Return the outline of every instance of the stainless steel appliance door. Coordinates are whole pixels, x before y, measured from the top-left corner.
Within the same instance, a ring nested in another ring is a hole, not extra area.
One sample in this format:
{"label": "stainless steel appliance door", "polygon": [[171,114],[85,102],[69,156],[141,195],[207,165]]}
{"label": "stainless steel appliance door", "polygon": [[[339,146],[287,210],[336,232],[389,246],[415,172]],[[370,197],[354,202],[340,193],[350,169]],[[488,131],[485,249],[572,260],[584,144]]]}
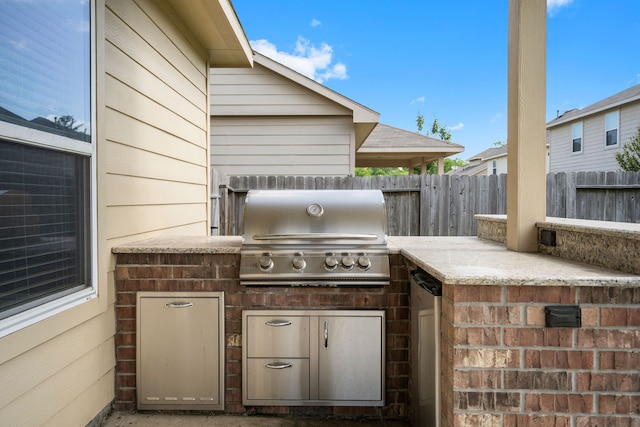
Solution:
{"label": "stainless steel appliance door", "polygon": [[428,275],[412,272],[411,289],[411,343],[412,375],[412,391],[411,408],[413,425],[428,427],[440,427],[440,346],[441,284]]}
{"label": "stainless steel appliance door", "polygon": [[318,321],[319,373],[319,400],[365,401],[383,401],[383,374],[384,370],[381,365],[383,348],[382,347],[381,331],[383,330],[382,317],[338,316],[321,316]]}

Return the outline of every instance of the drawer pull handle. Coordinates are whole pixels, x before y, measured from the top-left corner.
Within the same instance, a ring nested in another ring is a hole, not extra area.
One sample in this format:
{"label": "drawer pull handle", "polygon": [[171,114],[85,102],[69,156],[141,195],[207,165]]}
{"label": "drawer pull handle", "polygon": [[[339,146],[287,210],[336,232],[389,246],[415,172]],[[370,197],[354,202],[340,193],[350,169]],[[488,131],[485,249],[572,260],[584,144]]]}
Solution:
{"label": "drawer pull handle", "polygon": [[167,303],[164,305],[168,308],[186,308],[193,307],[193,303],[191,302],[170,302],[172,303]]}
{"label": "drawer pull handle", "polygon": [[286,320],[274,320],[270,321],[266,321],[263,323],[267,326],[271,326],[278,327],[287,326],[292,324],[292,321]]}
{"label": "drawer pull handle", "polygon": [[273,369],[282,369],[291,368],[292,366],[292,364],[288,363],[267,363],[264,365],[266,368]]}

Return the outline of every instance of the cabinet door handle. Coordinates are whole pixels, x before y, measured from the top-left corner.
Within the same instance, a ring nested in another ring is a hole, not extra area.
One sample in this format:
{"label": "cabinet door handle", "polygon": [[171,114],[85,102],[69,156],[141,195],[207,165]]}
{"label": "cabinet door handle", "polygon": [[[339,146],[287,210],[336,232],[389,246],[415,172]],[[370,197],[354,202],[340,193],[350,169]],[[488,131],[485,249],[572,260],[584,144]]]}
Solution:
{"label": "cabinet door handle", "polygon": [[275,362],[277,363],[267,363],[263,366],[270,369],[282,369],[291,368],[292,366],[292,364],[288,363],[281,363]]}
{"label": "cabinet door handle", "polygon": [[167,303],[164,305],[168,308],[186,308],[193,307],[193,303],[191,302],[170,302],[172,303]]}
{"label": "cabinet door handle", "polygon": [[325,320],[324,323],[324,348],[328,348],[328,340],[329,334],[328,327],[329,323],[328,320]]}
{"label": "cabinet door handle", "polygon": [[269,321],[265,321],[264,324],[267,326],[271,326],[278,327],[287,326],[292,324],[292,321],[286,320],[273,320]]}

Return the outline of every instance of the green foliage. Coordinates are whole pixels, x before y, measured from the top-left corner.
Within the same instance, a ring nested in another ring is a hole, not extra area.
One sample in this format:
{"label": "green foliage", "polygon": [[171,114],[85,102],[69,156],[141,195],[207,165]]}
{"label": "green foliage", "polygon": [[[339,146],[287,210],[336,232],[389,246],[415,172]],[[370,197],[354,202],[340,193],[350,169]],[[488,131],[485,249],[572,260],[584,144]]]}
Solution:
{"label": "green foliage", "polygon": [[419,111],[416,120],[418,132],[420,132],[423,130],[424,124],[424,118],[423,116]]}
{"label": "green foliage", "polygon": [[500,147],[504,147],[506,144],[505,142],[501,141],[497,141],[493,143],[494,146],[500,148]]}
{"label": "green foliage", "polygon": [[[459,158],[444,158],[444,172],[446,173],[450,171],[455,167],[462,167],[467,165],[469,163]],[[437,174],[437,162],[434,161],[428,164],[427,169],[427,174]],[[414,168],[414,174],[421,174],[421,169],[419,166]]]}
{"label": "green foliage", "polygon": [[622,170],[627,171],[633,171],[635,172],[640,171],[640,126],[635,134],[623,148],[622,151],[616,154],[616,159]]}
{"label": "green foliage", "polygon": [[368,176],[381,176],[404,175],[408,174],[406,168],[378,168],[362,167],[358,167],[355,171],[355,175],[359,177]]}

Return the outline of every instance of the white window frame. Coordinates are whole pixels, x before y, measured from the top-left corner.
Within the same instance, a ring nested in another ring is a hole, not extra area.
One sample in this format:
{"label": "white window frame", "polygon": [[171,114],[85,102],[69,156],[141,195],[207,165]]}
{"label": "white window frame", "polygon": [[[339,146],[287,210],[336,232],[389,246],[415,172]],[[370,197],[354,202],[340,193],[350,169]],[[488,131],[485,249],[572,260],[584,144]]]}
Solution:
{"label": "white window frame", "polygon": [[90,214],[89,225],[90,229],[89,234],[91,250],[89,272],[91,279],[91,285],[74,293],[61,297],[0,320],[0,338],[15,332],[67,310],[98,297],[99,291],[98,283],[97,228],[97,176],[96,172],[97,132],[97,93],[96,86],[97,82],[96,41],[96,0],[91,0],[90,9],[90,68],[91,118],[90,143],[76,140],[6,122],[0,122],[0,138],[12,142],[57,150],[90,157],[90,197],[89,202]]}
{"label": "white window frame", "polygon": [[[583,122],[582,121],[571,124],[571,151],[573,155],[582,154],[584,151],[584,133]],[[574,144],[576,139],[580,138],[580,150],[575,152],[574,148]],[[580,135],[577,137],[575,129],[579,126],[579,131]]]}
{"label": "white window frame", "polygon": [[[604,123],[604,148],[615,148],[619,147],[620,135],[620,114],[619,110],[615,110],[605,114]],[[612,130],[616,130],[616,144],[607,144],[607,133]],[[616,116],[615,123],[615,127],[608,127],[608,122],[607,118],[615,114]]]}

